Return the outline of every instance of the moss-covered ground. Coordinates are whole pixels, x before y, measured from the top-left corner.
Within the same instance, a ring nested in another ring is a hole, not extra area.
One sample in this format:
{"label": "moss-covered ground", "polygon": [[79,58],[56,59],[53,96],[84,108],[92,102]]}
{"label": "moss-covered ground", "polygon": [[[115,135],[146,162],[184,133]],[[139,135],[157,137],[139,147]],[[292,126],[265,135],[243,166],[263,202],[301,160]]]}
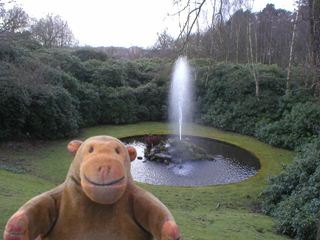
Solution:
{"label": "moss-covered ground", "polygon": [[[214,128],[191,124],[186,134],[212,138],[231,143],[239,146],[251,152],[261,160],[262,168],[256,175],[242,182],[224,185],[201,187],[181,187],[159,186],[137,183],[140,186],[154,194],[170,209],[181,229],[184,239],[208,240],[219,239],[289,239],[285,236],[276,233],[273,220],[259,212],[259,192],[267,185],[266,180],[269,176],[274,175],[280,172],[282,163],[289,163],[293,158],[294,152],[278,149],[263,143],[251,137],[220,131]],[[31,151],[1,150],[0,157],[26,159],[26,173],[16,173],[0,170],[0,231],[3,232],[6,222],[19,207],[29,199],[41,193],[54,187],[63,182],[72,159],[66,149],[67,145],[72,138],[60,141],[55,141],[51,145]],[[170,132],[166,123],[147,122],[129,125],[101,126],[83,129],[76,139],[82,140],[95,135],[110,135],[119,138],[127,136],[139,135],[151,133],[158,134],[166,134]]]}

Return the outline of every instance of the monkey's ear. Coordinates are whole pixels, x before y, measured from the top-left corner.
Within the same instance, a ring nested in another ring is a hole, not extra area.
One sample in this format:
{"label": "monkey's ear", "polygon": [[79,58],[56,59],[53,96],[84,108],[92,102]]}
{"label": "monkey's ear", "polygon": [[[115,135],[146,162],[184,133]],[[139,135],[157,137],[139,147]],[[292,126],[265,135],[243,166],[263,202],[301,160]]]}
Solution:
{"label": "monkey's ear", "polygon": [[83,142],[78,140],[74,140],[70,142],[67,147],[68,151],[72,154],[71,155],[75,156],[77,152],[77,151],[82,144]]}
{"label": "monkey's ear", "polygon": [[126,148],[128,152],[130,157],[130,161],[132,162],[137,157],[137,153],[135,148],[131,146],[130,146],[126,147]]}

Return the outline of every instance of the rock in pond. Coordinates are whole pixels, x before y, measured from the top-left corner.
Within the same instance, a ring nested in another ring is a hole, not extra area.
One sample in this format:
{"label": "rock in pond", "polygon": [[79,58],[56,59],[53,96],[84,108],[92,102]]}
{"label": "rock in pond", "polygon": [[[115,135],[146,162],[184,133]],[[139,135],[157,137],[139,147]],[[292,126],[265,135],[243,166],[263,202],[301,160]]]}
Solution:
{"label": "rock in pond", "polygon": [[188,141],[188,139],[181,140],[177,139],[169,139],[165,141],[162,141],[158,144],[150,148],[147,147],[145,150],[145,155],[146,159],[151,161],[155,161],[168,164],[178,162],[187,161],[208,160],[212,161],[216,160],[211,155],[207,154],[205,150]]}

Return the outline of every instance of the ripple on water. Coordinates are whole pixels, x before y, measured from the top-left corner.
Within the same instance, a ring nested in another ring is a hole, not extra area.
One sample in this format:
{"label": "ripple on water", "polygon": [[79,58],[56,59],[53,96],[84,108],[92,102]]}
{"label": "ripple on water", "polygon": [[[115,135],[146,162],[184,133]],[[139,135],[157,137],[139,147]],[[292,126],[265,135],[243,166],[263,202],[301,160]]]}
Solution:
{"label": "ripple on water", "polygon": [[148,161],[144,158],[144,150],[145,146],[143,138],[138,136],[122,139],[122,140],[126,145],[130,145],[136,148],[138,156],[142,157],[142,161],[137,159],[131,163],[131,171],[135,181],[157,185],[182,186],[203,186],[225,184],[242,181],[256,174],[260,170],[261,165],[258,159],[249,152],[245,150],[235,146],[210,139],[189,136],[192,142],[202,147],[207,150],[207,152],[215,157],[216,161],[208,161],[204,160],[195,162],[189,161],[167,165],[166,164]]}

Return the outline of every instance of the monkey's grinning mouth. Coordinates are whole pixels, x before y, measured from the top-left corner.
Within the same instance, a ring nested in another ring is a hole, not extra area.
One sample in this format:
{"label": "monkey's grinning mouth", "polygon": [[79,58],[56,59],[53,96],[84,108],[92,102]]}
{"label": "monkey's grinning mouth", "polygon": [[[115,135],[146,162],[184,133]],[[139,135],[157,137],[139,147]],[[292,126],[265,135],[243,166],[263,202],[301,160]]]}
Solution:
{"label": "monkey's grinning mouth", "polygon": [[101,184],[97,183],[96,183],[92,181],[84,174],[84,177],[87,182],[93,185],[98,186],[110,186],[115,184],[121,181],[125,178],[124,176],[121,178],[115,181],[108,183]]}

